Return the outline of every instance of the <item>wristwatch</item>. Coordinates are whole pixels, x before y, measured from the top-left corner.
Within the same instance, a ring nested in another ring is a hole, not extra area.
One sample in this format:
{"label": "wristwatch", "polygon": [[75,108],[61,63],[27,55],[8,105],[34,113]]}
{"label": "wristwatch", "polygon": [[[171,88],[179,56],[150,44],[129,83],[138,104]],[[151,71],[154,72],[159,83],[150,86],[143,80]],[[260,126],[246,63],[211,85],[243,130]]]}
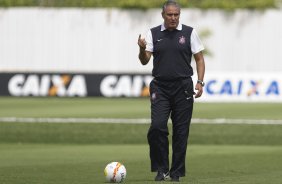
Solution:
{"label": "wristwatch", "polygon": [[202,80],[197,80],[197,83],[201,84],[202,88],[203,86],[204,88],[205,84]]}

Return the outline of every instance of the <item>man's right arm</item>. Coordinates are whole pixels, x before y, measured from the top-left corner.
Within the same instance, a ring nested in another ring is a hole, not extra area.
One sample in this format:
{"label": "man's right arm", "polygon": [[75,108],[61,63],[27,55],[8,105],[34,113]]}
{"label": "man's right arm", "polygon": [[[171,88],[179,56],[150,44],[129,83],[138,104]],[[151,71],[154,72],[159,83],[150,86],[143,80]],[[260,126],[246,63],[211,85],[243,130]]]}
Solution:
{"label": "man's right arm", "polygon": [[142,64],[145,65],[148,63],[151,57],[152,53],[148,51],[145,50],[146,48],[147,43],[146,42],[144,38],[143,37],[142,39],[140,34],[138,39],[139,51],[139,59]]}

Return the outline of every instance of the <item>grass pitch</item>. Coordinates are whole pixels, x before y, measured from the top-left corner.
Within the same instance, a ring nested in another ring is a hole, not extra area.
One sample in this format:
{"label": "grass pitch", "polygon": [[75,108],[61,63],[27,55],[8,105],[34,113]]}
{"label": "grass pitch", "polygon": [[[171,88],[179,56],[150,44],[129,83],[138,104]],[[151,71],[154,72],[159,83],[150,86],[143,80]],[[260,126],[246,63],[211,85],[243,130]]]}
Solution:
{"label": "grass pitch", "polygon": [[[113,161],[120,161],[126,166],[128,175],[125,183],[153,183],[154,174],[149,172],[148,145],[69,145],[47,144],[0,144],[0,183],[5,184],[80,184],[106,183],[103,174],[103,170],[108,162]],[[281,168],[282,162],[282,146],[263,146],[225,145],[191,145],[188,147],[187,160],[188,172],[186,177],[181,178],[181,183],[213,184],[223,183],[236,184],[269,183],[273,184],[282,182]]]}
{"label": "grass pitch", "polygon": [[[105,165],[112,161],[120,161],[126,166],[128,174],[125,183],[157,183],[153,181],[155,174],[150,172],[149,157],[146,135],[149,124],[109,124],[55,123],[22,123],[0,122],[0,184],[94,184],[105,183],[103,172]],[[272,184],[281,183],[282,179],[282,125],[258,125],[236,124],[192,124],[187,154],[187,176],[181,179],[181,183],[198,184],[217,184],[221,183],[236,184],[263,184],[268,183]],[[0,102],[0,117],[66,117],[101,118],[150,118],[150,105],[148,99],[115,99],[93,98],[6,98],[1,97]],[[211,119],[215,118],[244,119],[266,119],[282,120],[282,104],[265,104],[261,103],[255,104],[233,104],[195,103],[194,118],[200,118]]]}

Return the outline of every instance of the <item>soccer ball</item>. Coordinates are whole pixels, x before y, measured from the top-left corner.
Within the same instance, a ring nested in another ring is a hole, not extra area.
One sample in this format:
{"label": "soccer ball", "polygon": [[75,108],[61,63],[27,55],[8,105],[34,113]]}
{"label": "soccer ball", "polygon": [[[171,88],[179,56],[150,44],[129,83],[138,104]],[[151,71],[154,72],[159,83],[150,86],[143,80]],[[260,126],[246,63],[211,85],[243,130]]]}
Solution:
{"label": "soccer ball", "polygon": [[126,177],[126,169],[124,165],[118,162],[111,162],[105,167],[104,172],[106,179],[107,182],[116,183],[120,183],[124,181]]}

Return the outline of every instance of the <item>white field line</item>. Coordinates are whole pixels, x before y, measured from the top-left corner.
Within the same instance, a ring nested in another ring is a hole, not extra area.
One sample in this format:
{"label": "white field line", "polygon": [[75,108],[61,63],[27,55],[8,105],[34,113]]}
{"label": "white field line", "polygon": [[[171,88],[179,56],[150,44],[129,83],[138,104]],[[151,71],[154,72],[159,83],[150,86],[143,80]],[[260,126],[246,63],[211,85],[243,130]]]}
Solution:
{"label": "white field line", "polygon": [[12,117],[2,117],[4,118],[0,118],[0,122],[14,122],[33,123],[127,123],[144,124],[148,124],[150,120],[151,119],[141,119],[119,118],[30,118]]}
{"label": "white field line", "polygon": [[[29,123],[113,123],[134,124],[148,124],[150,123],[150,119],[142,118],[130,119],[132,118],[42,118],[20,117],[0,117],[0,122],[8,122]],[[251,124],[278,125],[282,125],[282,120],[277,120],[257,119],[192,119],[191,123],[196,124]]]}

